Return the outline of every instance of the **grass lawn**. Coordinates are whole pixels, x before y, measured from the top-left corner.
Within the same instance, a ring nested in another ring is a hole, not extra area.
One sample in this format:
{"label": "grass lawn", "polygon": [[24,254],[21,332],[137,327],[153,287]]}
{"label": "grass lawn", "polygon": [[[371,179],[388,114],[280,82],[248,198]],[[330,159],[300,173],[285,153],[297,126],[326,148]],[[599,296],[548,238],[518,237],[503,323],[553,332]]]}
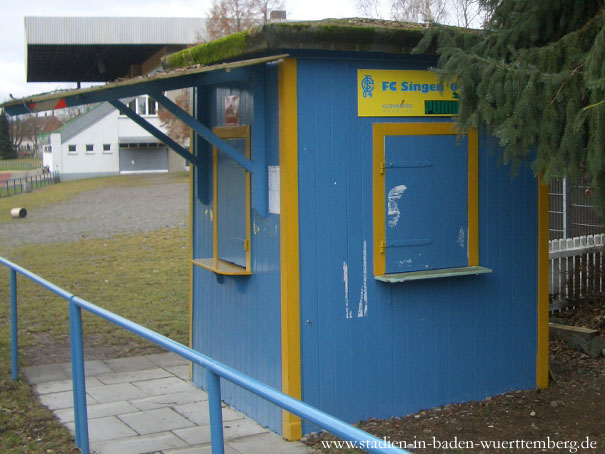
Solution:
{"label": "grass lawn", "polygon": [[[188,342],[189,247],[187,228],[172,228],[142,234],[117,236],[111,239],[93,239],[64,244],[33,245],[10,250],[10,259],[50,281],[89,301],[144,325],[182,343]],[[29,386],[21,381],[12,383],[10,376],[9,272],[1,266],[0,280],[0,452],[31,453],[76,453],[71,436],[62,428],[49,411],[38,405],[29,390]],[[18,294],[20,366],[69,360],[68,303],[18,275]],[[149,343],[83,311],[83,326],[86,357],[105,358],[148,353],[159,350]],[[78,193],[110,184],[138,185],[151,183],[144,175],[125,178],[105,178],[77,181],[50,186],[40,191],[0,200],[0,224],[6,221],[4,214],[16,199],[26,198],[28,207],[60,201]],[[185,175],[170,177],[186,181]]]}

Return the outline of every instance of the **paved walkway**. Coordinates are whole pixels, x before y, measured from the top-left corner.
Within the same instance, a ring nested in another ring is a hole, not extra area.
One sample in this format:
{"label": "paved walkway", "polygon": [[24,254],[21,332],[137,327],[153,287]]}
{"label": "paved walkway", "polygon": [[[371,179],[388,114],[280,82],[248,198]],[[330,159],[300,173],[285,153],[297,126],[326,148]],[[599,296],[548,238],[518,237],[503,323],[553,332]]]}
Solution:
{"label": "paved walkway", "polygon": [[[189,366],[185,360],[172,353],[99,361],[89,361],[85,362],[90,444],[92,452],[99,454],[211,454],[207,394],[192,385],[189,379]],[[287,442],[237,411],[223,405],[223,421],[226,454],[306,454],[312,451],[300,442]],[[22,373],[35,390],[43,404],[53,411],[60,421],[74,433],[73,397],[71,379],[71,362],[23,368]]]}

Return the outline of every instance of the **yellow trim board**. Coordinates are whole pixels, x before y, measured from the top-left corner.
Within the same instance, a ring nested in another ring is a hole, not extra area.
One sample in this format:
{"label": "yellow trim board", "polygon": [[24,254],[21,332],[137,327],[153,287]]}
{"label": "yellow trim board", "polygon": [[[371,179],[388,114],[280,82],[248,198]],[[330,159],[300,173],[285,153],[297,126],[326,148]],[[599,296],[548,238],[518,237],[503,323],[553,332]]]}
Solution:
{"label": "yellow trim board", "polygon": [[549,342],[548,312],[549,300],[549,263],[548,250],[549,228],[549,187],[543,184],[539,176],[538,181],[538,239],[537,306],[537,336],[536,369],[536,384],[538,388],[544,388],[548,387],[548,376],[549,360],[548,356]]}
{"label": "yellow trim board", "polygon": [[[280,253],[281,275],[281,332],[282,354],[282,391],[293,398],[301,399],[301,355],[300,322],[299,246],[298,213],[298,163],[297,112],[297,60],[288,58],[278,63],[279,117],[279,158],[281,178],[280,199]],[[288,440],[298,440],[302,435],[302,423],[300,418],[284,410],[282,414],[282,436]]]}
{"label": "yellow trim board", "polygon": [[[373,194],[374,258],[374,276],[382,276],[386,275],[386,255],[385,251],[386,237],[385,214],[385,175],[384,168],[385,152],[384,145],[386,136],[407,135],[455,135],[459,134],[455,124],[450,122],[408,122],[404,123],[374,123],[373,128]],[[479,266],[479,255],[478,174],[478,134],[476,129],[470,129],[467,135],[468,165],[468,259],[468,267]]]}

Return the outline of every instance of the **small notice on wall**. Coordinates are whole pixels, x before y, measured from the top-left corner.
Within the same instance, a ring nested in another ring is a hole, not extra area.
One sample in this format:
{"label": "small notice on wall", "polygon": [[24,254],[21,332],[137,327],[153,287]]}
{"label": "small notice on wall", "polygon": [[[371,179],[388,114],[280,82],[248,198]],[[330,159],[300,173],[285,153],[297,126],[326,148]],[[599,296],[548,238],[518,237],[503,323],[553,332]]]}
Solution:
{"label": "small notice on wall", "polygon": [[269,213],[280,214],[280,170],[279,166],[268,166],[268,185],[269,207]]}
{"label": "small notice on wall", "polygon": [[228,96],[225,96],[225,126],[232,126],[239,125],[239,103],[240,99],[239,95],[232,95]]}
{"label": "small notice on wall", "polygon": [[431,71],[419,70],[390,70],[358,69],[358,117],[431,116],[450,116],[458,114],[458,97],[456,84],[440,82],[438,76]]}

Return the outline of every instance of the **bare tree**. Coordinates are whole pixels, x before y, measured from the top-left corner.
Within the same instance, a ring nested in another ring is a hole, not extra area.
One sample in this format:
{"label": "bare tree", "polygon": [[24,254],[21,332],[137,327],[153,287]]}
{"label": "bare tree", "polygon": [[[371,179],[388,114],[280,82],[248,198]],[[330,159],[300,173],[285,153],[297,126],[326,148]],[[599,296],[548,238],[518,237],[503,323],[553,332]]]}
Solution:
{"label": "bare tree", "polygon": [[393,0],[391,7],[391,15],[394,20],[412,22],[446,22],[448,16],[447,9],[447,0]]}
{"label": "bare tree", "polygon": [[267,24],[269,22],[270,16],[271,11],[285,10],[285,0],[250,0],[250,4],[251,6],[250,10],[254,18],[258,21],[263,24]]}
{"label": "bare tree", "polygon": [[[184,146],[186,145],[190,137],[191,129],[171,113],[161,107],[158,109],[158,116],[161,122],[162,127],[166,129],[168,135],[178,143]],[[187,89],[183,89],[174,99],[174,102],[182,109],[186,112],[191,113],[190,94]]]}
{"label": "bare tree", "polygon": [[356,0],[356,9],[363,17],[379,19],[385,19],[384,10],[384,6],[383,1],[379,0]]}
{"label": "bare tree", "polygon": [[[380,19],[386,18],[406,22],[433,22],[446,23],[463,27],[480,27],[489,19],[491,3],[485,0],[355,0],[357,11],[364,17]],[[499,0],[492,0],[492,3],[497,4]]]}
{"label": "bare tree", "polygon": [[216,39],[226,35],[245,30],[256,25],[265,24],[269,21],[270,14],[272,10],[281,10],[285,8],[285,1],[281,0],[213,0],[212,6],[210,10],[208,24],[208,34],[210,39]]}
{"label": "bare tree", "polygon": [[480,26],[484,15],[484,10],[480,1],[481,0],[450,0],[457,26],[469,28],[470,27],[476,27]]}

